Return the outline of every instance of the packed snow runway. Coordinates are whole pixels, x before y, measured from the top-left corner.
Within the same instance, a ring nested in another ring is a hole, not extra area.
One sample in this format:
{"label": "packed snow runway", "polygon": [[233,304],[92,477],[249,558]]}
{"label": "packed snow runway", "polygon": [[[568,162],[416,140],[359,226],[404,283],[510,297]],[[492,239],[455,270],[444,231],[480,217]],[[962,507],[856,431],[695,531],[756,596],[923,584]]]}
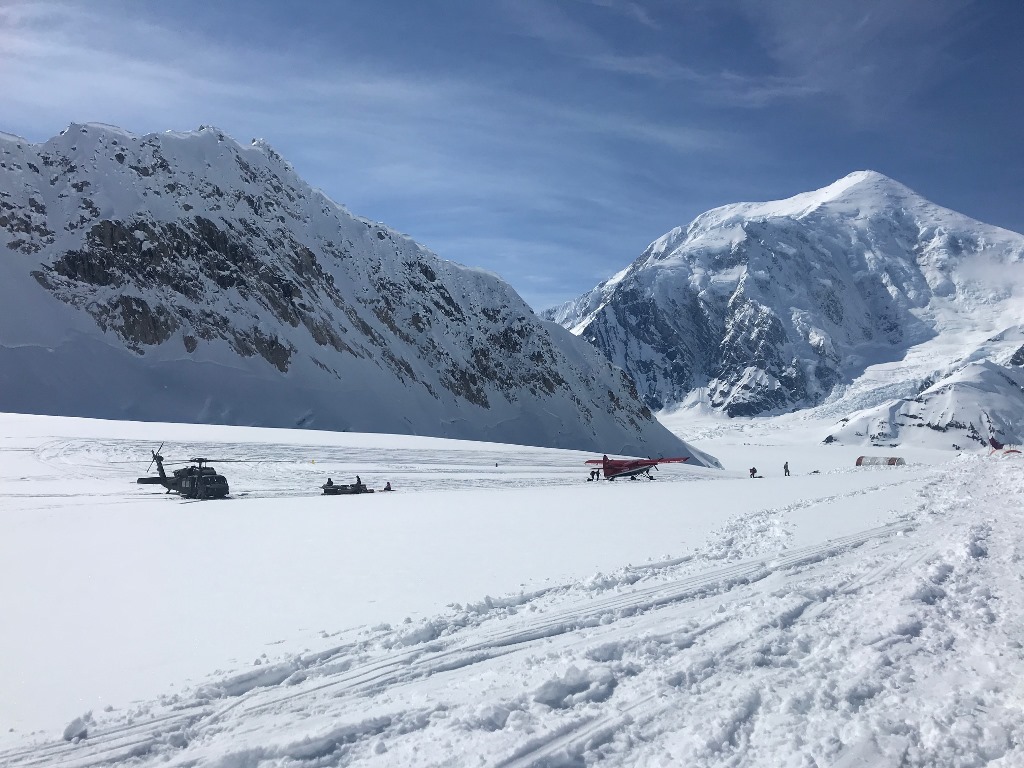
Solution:
{"label": "packed snow runway", "polygon": [[[724,463],[725,471],[663,466],[657,481],[586,483],[590,454],[411,437],[128,423],[4,415],[0,448],[0,691],[0,765],[178,765],[229,766],[437,765],[560,766],[1018,765],[1024,763],[1024,580],[1024,462],[934,450],[904,451],[907,467],[855,469],[856,447],[821,446],[822,425],[801,421],[739,421],[668,425]],[[161,440],[165,457],[246,459],[216,466],[231,482],[231,500],[194,503],[135,482]],[[351,483],[357,473],[372,488],[391,481],[396,493],[343,497],[318,496],[324,478]]]}

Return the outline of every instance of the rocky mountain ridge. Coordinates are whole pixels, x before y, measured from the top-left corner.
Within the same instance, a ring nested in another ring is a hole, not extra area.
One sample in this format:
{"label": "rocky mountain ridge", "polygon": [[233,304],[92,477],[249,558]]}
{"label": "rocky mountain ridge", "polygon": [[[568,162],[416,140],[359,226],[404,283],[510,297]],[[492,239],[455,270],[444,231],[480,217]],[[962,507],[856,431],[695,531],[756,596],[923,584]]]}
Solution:
{"label": "rocky mountain ridge", "polygon": [[386,226],[353,215],[304,182],[275,151],[259,140],[244,148],[216,128],[139,136],[106,125],[75,124],[43,145],[0,134],[0,410],[145,420],[187,421],[420,434],[639,455],[676,453],[689,448],[655,421],[628,378],[578,339],[537,317],[510,287],[493,274],[448,262]]}

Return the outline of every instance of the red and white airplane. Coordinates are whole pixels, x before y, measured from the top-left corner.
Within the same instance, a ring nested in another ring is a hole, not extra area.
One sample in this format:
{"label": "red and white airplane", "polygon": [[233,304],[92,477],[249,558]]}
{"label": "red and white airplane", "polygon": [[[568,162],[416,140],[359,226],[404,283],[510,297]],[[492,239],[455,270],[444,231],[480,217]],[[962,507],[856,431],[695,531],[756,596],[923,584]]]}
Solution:
{"label": "red and white airplane", "polygon": [[612,480],[622,477],[629,477],[633,479],[637,476],[644,474],[650,479],[656,479],[650,474],[650,470],[660,464],[667,463],[682,463],[687,461],[689,457],[649,459],[611,459],[605,454],[602,459],[596,459],[585,461],[589,465],[598,465],[602,468],[594,472],[602,471],[605,479]]}

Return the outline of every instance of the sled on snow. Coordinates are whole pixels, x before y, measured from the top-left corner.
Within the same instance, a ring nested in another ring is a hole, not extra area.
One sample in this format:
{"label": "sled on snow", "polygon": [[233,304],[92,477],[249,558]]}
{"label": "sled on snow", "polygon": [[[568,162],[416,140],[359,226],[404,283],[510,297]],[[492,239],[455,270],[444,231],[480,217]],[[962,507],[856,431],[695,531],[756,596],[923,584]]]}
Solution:
{"label": "sled on snow", "polygon": [[369,488],[364,484],[338,485],[326,485],[322,485],[323,495],[351,495],[367,493],[373,493],[375,489]]}

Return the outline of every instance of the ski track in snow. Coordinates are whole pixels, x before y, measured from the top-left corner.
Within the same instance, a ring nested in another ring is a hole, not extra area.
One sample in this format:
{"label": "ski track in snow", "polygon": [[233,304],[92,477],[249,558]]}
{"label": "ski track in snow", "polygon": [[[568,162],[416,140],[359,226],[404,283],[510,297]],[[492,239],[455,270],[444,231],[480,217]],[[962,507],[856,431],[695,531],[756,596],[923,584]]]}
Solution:
{"label": "ski track in snow", "polygon": [[[1021,760],[1024,616],[1022,487],[1019,463],[966,459],[910,475],[884,472],[872,488],[736,516],[694,554],[516,596],[460,606],[427,620],[346,633],[331,647],[262,666],[124,711],[97,713],[85,739],[35,744],[0,753],[2,766],[207,766],[464,765],[472,761],[505,768],[600,765],[835,765],[966,765]],[[876,504],[895,483],[919,488],[919,506],[893,513],[890,523],[793,549],[784,514],[800,506],[828,507],[851,496]],[[438,469],[423,468],[424,455],[408,455],[409,469],[388,472],[414,489],[417,472],[458,485],[460,468],[521,461],[531,485],[547,472],[554,483],[579,482],[582,465],[567,457],[563,469],[527,449],[520,453],[432,454]],[[81,478],[112,472],[140,475],[135,468],[111,470],[111,457],[137,456],[141,446],[125,441],[53,441],[35,449],[55,472]],[[308,448],[262,446],[266,461],[294,463],[295,489],[331,470],[402,464],[372,449],[311,461]],[[216,451],[227,459],[236,449],[220,443]],[[506,477],[470,482],[519,483]],[[184,452],[206,453],[203,445],[191,445]],[[259,462],[245,479],[259,480]],[[240,443],[238,456],[255,452]]]}
{"label": "ski track in snow", "polygon": [[[466,621],[474,633],[444,619],[440,630],[451,635],[420,643],[415,635],[400,635],[380,641],[386,652],[359,664],[339,663],[339,656],[356,655],[359,649],[345,647],[308,663],[298,659],[284,669],[264,670],[243,679],[226,680],[208,690],[208,694],[239,697],[224,707],[211,707],[203,696],[197,704],[184,703],[183,711],[137,725],[132,724],[96,732],[78,748],[61,742],[38,753],[28,753],[24,765],[44,764],[72,755],[66,765],[95,765],[139,755],[162,744],[179,749],[189,741],[186,730],[215,732],[227,718],[242,722],[266,712],[301,711],[328,697],[389,691],[416,680],[454,672],[509,654],[537,653],[536,644],[559,637],[564,650],[592,651],[597,640],[595,656],[622,655],[625,643],[602,638],[622,635],[622,628],[599,629],[620,620],[711,595],[717,595],[763,579],[774,573],[821,561],[849,547],[908,528],[905,523],[897,523],[818,546],[787,553],[776,559],[760,559],[696,574],[587,600],[584,605],[574,602],[519,621],[507,620],[492,628],[493,619],[485,614]],[[529,750],[530,760],[523,753],[503,765],[534,765],[538,759],[575,742],[595,729],[589,719],[576,727],[559,729],[558,735]],[[682,647],[727,622],[721,620],[686,634],[685,640],[649,636],[645,642],[670,642]],[[571,682],[554,688],[554,698],[579,685]],[[269,683],[273,678],[283,676],[292,686]],[[581,591],[575,585],[561,588],[562,592]],[[581,638],[583,628],[599,630]],[[642,701],[632,707],[643,709],[648,702]],[[680,615],[692,612],[687,605]],[[391,646],[404,649],[393,653]],[[20,757],[14,752],[7,759]]]}

